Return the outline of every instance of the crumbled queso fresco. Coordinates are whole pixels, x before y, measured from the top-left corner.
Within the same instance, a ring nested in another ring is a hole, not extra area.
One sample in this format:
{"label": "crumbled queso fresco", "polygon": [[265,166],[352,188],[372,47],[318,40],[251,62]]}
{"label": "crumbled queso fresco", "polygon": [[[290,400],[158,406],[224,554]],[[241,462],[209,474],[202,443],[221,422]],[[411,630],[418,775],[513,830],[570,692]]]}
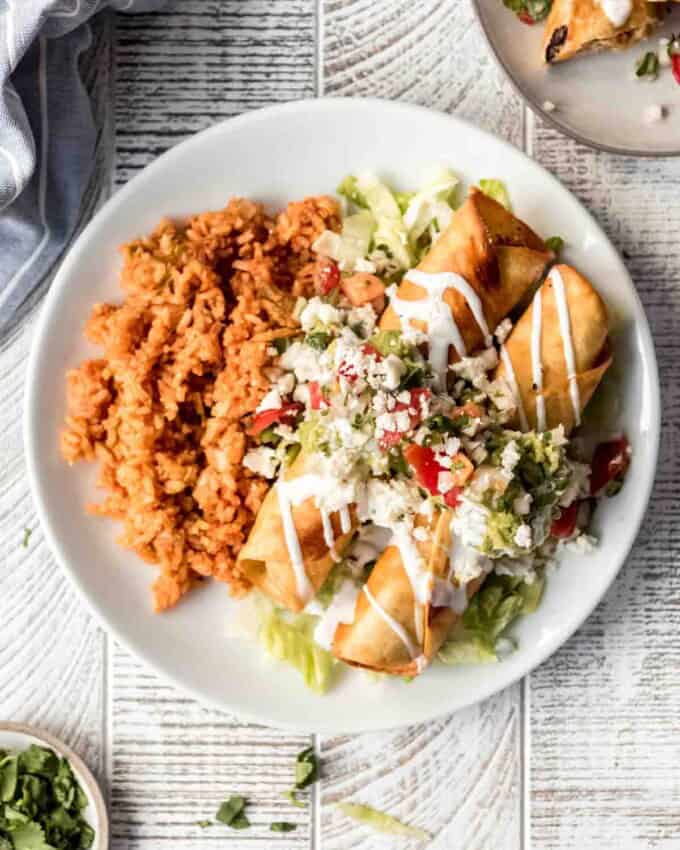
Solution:
{"label": "crumbled queso fresco", "polygon": [[[455,578],[461,585],[493,570],[529,581],[552,558],[557,543],[550,535],[551,522],[560,509],[588,494],[589,467],[569,459],[563,430],[521,433],[508,426],[516,410],[512,392],[503,379],[492,379],[499,358],[495,345],[451,365],[447,391],[437,390],[430,365],[421,352],[419,332],[378,331],[373,307],[348,308],[317,296],[297,306],[302,331],[280,354],[275,383],[258,408],[259,413],[291,407],[290,417],[273,423],[260,434],[261,446],[247,453],[244,464],[254,472],[274,480],[300,451],[315,455],[315,472],[334,481],[318,498],[321,510],[337,510],[350,502],[355,505],[359,520],[397,533],[406,530],[416,542],[427,538],[423,525],[436,509],[449,508],[457,556],[451,559]],[[498,345],[506,339],[512,327],[507,319],[494,331]],[[581,541],[577,530],[572,538]]]}

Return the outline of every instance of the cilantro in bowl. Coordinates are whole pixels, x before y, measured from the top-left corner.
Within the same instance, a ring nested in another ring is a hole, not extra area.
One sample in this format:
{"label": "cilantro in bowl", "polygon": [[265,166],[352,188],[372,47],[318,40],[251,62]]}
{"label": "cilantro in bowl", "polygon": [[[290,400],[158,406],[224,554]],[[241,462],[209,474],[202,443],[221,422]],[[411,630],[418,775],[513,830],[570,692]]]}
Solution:
{"label": "cilantro in bowl", "polygon": [[74,775],[69,762],[55,754],[51,749],[31,745],[27,750],[17,753],[0,749],[0,850],[86,850],[93,845],[95,833],[82,814],[88,804],[88,799]]}

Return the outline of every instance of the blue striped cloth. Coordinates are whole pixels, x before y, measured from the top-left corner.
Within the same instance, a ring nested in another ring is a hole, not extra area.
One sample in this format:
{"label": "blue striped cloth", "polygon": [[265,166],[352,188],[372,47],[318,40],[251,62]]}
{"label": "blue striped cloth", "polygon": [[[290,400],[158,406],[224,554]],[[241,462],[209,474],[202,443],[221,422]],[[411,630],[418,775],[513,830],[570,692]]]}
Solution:
{"label": "blue striped cloth", "polygon": [[165,0],[0,0],[0,253],[0,336],[10,329],[35,290],[50,275],[76,227],[84,192],[93,171],[96,133],[90,104],[78,72],[78,57],[92,42],[88,20],[94,13],[108,7],[120,12],[152,11],[160,7]]}

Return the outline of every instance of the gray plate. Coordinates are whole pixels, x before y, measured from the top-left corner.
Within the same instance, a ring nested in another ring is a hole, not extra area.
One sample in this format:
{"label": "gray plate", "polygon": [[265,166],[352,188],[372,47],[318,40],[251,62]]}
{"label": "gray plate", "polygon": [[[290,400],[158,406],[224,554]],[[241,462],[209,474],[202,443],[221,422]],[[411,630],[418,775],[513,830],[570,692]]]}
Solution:
{"label": "gray plate", "polygon": [[[680,156],[680,86],[675,82],[669,68],[662,68],[657,81],[639,81],[634,76],[635,61],[648,50],[657,50],[659,37],[680,31],[680,4],[670,11],[664,24],[653,37],[626,50],[605,52],[583,56],[549,68],[542,60],[543,22],[531,27],[523,24],[503,5],[502,0],[472,0],[473,7],[493,53],[517,90],[533,110],[550,124],[577,141],[608,152],[640,156]],[[644,120],[645,108],[655,104],[662,105],[668,113],[663,121],[649,125]],[[548,113],[542,106],[548,100],[558,108]]]}

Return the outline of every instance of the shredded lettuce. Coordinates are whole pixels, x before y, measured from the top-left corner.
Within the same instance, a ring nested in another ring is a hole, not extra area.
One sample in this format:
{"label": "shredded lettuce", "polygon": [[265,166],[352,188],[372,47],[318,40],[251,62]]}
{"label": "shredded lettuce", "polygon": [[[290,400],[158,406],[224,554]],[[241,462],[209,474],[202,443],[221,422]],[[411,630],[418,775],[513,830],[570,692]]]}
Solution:
{"label": "shredded lettuce", "polygon": [[480,591],[473,597],[458,626],[441,648],[438,658],[444,663],[450,665],[493,662],[498,660],[497,645],[499,640],[518,617],[535,611],[541,600],[544,587],[544,577],[538,577],[530,584],[514,577],[492,574],[486,581]]}
{"label": "shredded lettuce", "polygon": [[430,841],[432,836],[424,830],[407,825],[392,816],[366,805],[346,802],[338,803],[338,808],[347,816],[356,821],[362,823],[379,832],[387,834],[398,835],[424,841]]}
{"label": "shredded lettuce", "polygon": [[374,348],[384,357],[393,354],[401,358],[407,357],[412,355],[414,350],[414,346],[405,340],[401,330],[381,330],[372,335],[368,340],[368,344]]}
{"label": "shredded lettuce", "polygon": [[372,213],[365,209],[361,209],[356,213],[343,218],[342,232],[339,234],[326,229],[316,240],[313,245],[313,249],[320,254],[331,258],[337,262],[344,271],[353,271],[358,261],[365,257],[368,253],[376,226],[376,221]]}
{"label": "shredded lettuce", "polygon": [[331,681],[335,663],[332,655],[316,644],[313,638],[313,632],[316,621],[312,616],[302,614],[289,618],[280,610],[268,605],[263,604],[260,610],[260,627],[258,636],[266,651],[276,659],[290,664],[302,674],[305,683],[310,689],[320,694],[327,692]]}
{"label": "shredded lettuce", "polygon": [[407,269],[411,267],[414,259],[409,247],[408,233],[396,199],[390,188],[383,183],[373,174],[362,174],[354,178],[348,178],[341,184],[341,188],[347,184],[351,187],[350,194],[345,194],[360,205],[368,208],[374,216],[377,225],[373,237],[373,247],[378,248],[385,248],[401,268]]}
{"label": "shredded lettuce", "polygon": [[438,233],[445,229],[452,218],[455,199],[455,194],[459,181],[455,175],[450,169],[440,167],[435,170],[420,191],[414,194],[403,216],[411,243],[415,245],[422,235],[427,231],[431,229]]}
{"label": "shredded lettuce", "polygon": [[512,207],[508,191],[503,181],[495,179],[481,179],[479,182],[479,187],[483,193],[495,200],[507,209],[512,211]]}

